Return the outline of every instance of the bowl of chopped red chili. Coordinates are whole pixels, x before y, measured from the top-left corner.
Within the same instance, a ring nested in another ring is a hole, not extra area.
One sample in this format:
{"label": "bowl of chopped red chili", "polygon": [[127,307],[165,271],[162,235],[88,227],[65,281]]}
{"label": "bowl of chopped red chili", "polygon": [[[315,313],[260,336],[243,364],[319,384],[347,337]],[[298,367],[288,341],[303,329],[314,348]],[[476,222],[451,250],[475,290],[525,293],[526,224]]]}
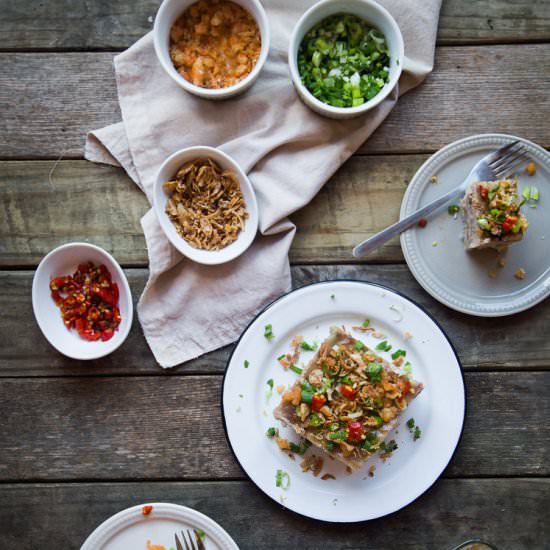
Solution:
{"label": "bowl of chopped red chili", "polygon": [[130,289],[125,275],[118,263],[109,253],[94,245],[86,243],[69,243],[56,248],[46,255],[40,263],[34,276],[32,290],[32,299],[35,316],[41,331],[53,347],[63,354],[71,358],[83,360],[97,359],[106,355],[118,348],[127,337],[132,323],[133,307]]}

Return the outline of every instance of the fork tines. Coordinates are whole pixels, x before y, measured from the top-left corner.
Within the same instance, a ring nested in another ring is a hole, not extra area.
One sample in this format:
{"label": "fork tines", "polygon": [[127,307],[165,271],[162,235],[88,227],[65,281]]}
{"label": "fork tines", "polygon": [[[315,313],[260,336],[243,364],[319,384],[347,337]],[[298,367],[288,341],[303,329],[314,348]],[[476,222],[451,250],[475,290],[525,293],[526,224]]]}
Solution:
{"label": "fork tines", "polygon": [[194,528],[192,532],[189,528],[187,531],[181,531],[181,538],[183,542],[183,546],[180,541],[177,534],[175,534],[175,538],[176,546],[177,550],[196,550],[204,550],[205,548],[196,529]]}
{"label": "fork tines", "polygon": [[515,141],[501,148],[496,152],[494,157],[489,164],[490,169],[492,170],[496,177],[500,178],[509,173],[517,166],[528,158],[528,153],[519,141]]}

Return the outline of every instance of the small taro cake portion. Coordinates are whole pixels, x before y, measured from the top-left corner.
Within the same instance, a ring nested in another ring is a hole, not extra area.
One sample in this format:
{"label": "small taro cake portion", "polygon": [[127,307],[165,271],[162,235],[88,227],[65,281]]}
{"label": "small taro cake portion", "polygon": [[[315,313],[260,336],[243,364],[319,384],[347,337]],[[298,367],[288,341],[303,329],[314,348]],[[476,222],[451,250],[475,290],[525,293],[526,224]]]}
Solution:
{"label": "small taro cake portion", "polygon": [[462,202],[464,217],[464,244],[466,250],[473,250],[489,248],[504,250],[511,244],[521,240],[528,226],[527,220],[520,212],[521,203],[519,201],[517,180],[505,179],[500,181],[490,182],[480,182],[472,184],[468,190]]}
{"label": "small taro cake portion", "polygon": [[297,381],[283,394],[281,403],[274,411],[275,418],[292,427],[298,434],[354,470],[361,468],[380,447],[390,432],[398,425],[402,413],[423,388],[421,383],[411,380],[341,328],[333,327],[330,335],[321,345],[318,351]]}

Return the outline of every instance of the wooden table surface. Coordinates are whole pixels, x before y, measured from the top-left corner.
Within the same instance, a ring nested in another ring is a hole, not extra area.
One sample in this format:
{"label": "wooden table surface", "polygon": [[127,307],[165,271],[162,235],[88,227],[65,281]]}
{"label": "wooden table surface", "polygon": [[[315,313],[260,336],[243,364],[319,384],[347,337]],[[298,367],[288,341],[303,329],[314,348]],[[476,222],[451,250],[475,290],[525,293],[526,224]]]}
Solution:
{"label": "wooden table surface", "polygon": [[350,246],[395,220],[406,184],[427,156],[452,141],[474,133],[512,132],[550,148],[550,0],[443,0],[434,72],[421,87],[404,97],[372,138],[343,166],[310,205],[292,217],[299,228],[291,253],[294,285],[337,278],[353,278],[385,283],[413,298],[437,318],[455,345],[464,366],[467,391],[467,420],[459,449],[443,476],[430,491],[404,510],[383,519],[349,526],[324,524],[293,515],[266,497],[247,480],[231,454],[224,435],[219,404],[222,376],[231,346],[166,372],[157,366],[136,321],[126,344],[109,357],[89,364],[66,359],[50,347],[36,326],[31,307],[31,283],[35,266],[50,249],[67,241],[87,240],[108,249],[125,268],[136,300],[146,282],[147,254],[139,220],[148,208],[145,197],[121,170],[82,160],[84,132],[120,120],[111,59],[150,29],[159,0],[49,0],[0,0],[0,193],[0,491],[0,549],[76,549],[100,522],[125,507],[146,501],[167,501],[190,506],[208,514],[228,530],[242,549],[337,548],[448,548],[471,536],[483,537],[500,549],[550,548],[550,299],[517,316],[493,320],[467,316],[449,310],[428,296],[410,275],[396,239],[364,263],[353,260]]}

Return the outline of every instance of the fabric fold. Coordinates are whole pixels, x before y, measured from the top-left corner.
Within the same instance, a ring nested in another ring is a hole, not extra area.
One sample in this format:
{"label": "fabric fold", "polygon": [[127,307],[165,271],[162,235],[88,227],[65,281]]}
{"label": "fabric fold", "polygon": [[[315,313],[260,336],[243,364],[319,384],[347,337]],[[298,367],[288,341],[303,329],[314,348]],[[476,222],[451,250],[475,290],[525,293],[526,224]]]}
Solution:
{"label": "fabric fold", "polygon": [[438,18],[441,0],[380,1],[398,21],[404,37],[406,58],[399,86],[376,108],[359,118],[342,121],[326,119],[308,109],[297,96],[291,80],[286,59],[287,44],[294,23],[313,2],[309,0],[273,0],[265,3],[271,28],[272,40],[270,54],[258,81],[244,95],[222,102],[207,101],[188,94],[166,75],[156,59],[151,32],[115,58],[114,64],[122,121],[88,133],[84,156],[91,161],[121,166],[151,200],[156,173],[165,158],[177,150],[195,145],[215,146],[232,156],[248,174],[257,196],[260,214],[260,233],[248,251],[236,260],[220,266],[202,266],[185,258],[169,244],[152,209],[141,220],[148,250],[150,275],[138,305],[138,317],[151,350],[161,366],[169,368],[234,341],[258,311],[290,288],[288,252],[296,229],[287,217],[306,205],[333,174],[375,130],[389,114],[401,95],[421,82],[432,69]]}

